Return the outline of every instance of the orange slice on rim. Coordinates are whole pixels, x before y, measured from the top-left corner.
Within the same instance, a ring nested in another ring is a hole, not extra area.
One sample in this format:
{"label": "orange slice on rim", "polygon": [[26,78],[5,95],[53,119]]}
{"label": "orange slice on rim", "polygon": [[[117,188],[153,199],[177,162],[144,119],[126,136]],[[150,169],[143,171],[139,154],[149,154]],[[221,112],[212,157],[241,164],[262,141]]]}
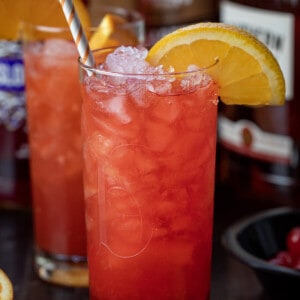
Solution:
{"label": "orange slice on rim", "polygon": [[150,49],[147,59],[152,65],[162,65],[167,68],[173,66],[176,71],[186,71],[188,65],[194,64],[202,68],[207,68],[207,72],[219,86],[219,94],[221,101],[227,104],[258,105],[282,105],[285,100],[285,83],[283,75],[278,62],[268,48],[254,36],[247,32],[239,28],[221,23],[200,23],[179,29],[165,36],[161,39]]}
{"label": "orange slice on rim", "polygon": [[96,31],[92,36],[89,41],[90,48],[93,50],[94,49],[108,47],[116,47],[122,45],[137,45],[138,41],[134,34],[126,26],[127,20],[120,16],[108,13],[103,17],[103,18],[98,27]]}

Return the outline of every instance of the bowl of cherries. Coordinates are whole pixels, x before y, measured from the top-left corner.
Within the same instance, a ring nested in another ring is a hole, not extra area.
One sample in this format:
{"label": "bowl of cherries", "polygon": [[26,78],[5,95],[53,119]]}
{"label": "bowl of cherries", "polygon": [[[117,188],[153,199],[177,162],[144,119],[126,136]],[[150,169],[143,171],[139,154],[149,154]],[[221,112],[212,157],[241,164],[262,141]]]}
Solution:
{"label": "bowl of cherries", "polygon": [[222,243],[226,250],[237,259],[251,268],[252,268],[264,288],[271,299],[289,300],[300,299],[300,208],[283,207],[266,210],[245,218],[231,225],[224,233],[222,237]]}

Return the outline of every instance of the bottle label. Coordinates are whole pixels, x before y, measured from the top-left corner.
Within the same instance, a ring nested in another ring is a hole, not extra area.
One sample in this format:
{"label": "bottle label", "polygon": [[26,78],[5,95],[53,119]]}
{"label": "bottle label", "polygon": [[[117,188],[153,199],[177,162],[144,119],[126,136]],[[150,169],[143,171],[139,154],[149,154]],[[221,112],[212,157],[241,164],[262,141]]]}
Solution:
{"label": "bottle label", "polygon": [[292,99],[294,95],[294,84],[293,80],[294,70],[294,37],[295,19],[294,15],[290,13],[261,9],[231,2],[232,1],[222,1],[220,5],[220,19],[222,22],[237,26],[251,32],[269,48],[278,61],[284,75],[286,83],[286,100]]}
{"label": "bottle label", "polygon": [[246,156],[270,162],[274,162],[291,165],[297,164],[297,156],[295,150],[295,146],[292,139],[288,136],[269,133],[263,131],[254,123],[248,120],[240,120],[236,122],[230,120],[222,116],[218,119],[219,133],[219,140],[222,145],[230,150]]}
{"label": "bottle label", "polygon": [[23,61],[21,58],[8,57],[0,57],[0,90],[4,91],[17,92],[21,92],[25,90],[24,70],[24,66]]}
{"label": "bottle label", "polygon": [[[233,1],[223,0],[220,4],[220,18],[222,22],[237,26],[244,29],[253,34],[270,49],[278,61],[285,77],[286,85],[286,100],[291,100],[294,96],[294,83],[293,79],[294,73],[294,41],[295,19],[293,14],[284,12],[262,9],[232,2]],[[298,163],[298,157],[295,143],[291,137],[284,135],[266,132],[257,126],[254,122],[247,120],[232,121],[222,116],[219,119],[219,141],[223,146],[232,151],[248,157],[272,163],[279,163],[294,166]]]}
{"label": "bottle label", "polygon": [[21,52],[21,46],[14,42],[4,41],[0,41],[0,127],[2,124],[7,131],[14,131],[24,126],[26,117],[25,98],[25,87],[24,64]]}

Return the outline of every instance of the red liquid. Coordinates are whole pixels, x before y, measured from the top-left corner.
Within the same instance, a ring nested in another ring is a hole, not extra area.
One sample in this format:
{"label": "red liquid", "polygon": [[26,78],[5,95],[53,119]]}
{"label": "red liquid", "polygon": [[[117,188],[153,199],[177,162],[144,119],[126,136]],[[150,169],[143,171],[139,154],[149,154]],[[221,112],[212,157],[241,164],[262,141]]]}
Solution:
{"label": "red liquid", "polygon": [[212,230],[216,129],[216,87],[211,83],[202,88],[198,87],[192,91],[174,95],[159,95],[149,92],[142,83],[139,87],[128,93],[121,93],[117,87],[101,86],[101,81],[94,77],[86,77],[82,87],[84,101],[83,108],[83,123],[85,167],[84,171],[87,225],[88,233],[88,256],[90,275],[90,300],[125,299],[194,299],[205,300],[209,299],[211,254],[212,250]]}
{"label": "red liquid", "polygon": [[[83,196],[82,161],[82,151],[80,129],[80,112],[81,100],[78,83],[77,54],[75,47],[70,42],[61,40],[57,47],[64,47],[65,53],[50,54],[49,49],[46,55],[46,46],[34,47],[27,47],[25,51],[25,63],[30,147],[34,218],[36,243],[42,250],[54,254],[77,255],[86,256],[86,246]],[[56,45],[53,41],[52,50]]]}

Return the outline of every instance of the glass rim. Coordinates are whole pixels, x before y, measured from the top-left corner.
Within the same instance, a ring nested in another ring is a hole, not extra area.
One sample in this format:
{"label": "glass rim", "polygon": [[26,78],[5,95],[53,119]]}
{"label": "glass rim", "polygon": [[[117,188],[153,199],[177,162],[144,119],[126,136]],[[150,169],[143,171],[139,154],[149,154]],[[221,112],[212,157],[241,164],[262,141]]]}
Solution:
{"label": "glass rim", "polygon": [[[191,76],[200,73],[204,73],[210,76],[206,71],[214,66],[220,61],[216,58],[214,62],[206,67],[199,67],[195,65],[198,69],[193,70],[181,71],[166,71],[162,73],[152,74],[154,73],[140,73],[120,72],[116,72],[98,69],[97,66],[90,66],[82,62],[82,58],[78,56],[78,62],[80,69],[84,70],[89,74],[102,75],[106,76],[123,77],[141,79],[145,78],[170,77],[180,77]],[[111,52],[119,47],[108,47],[106,48],[101,48],[93,50],[92,51],[93,54],[98,52],[105,51],[109,51]],[[132,46],[135,47],[140,47],[138,46]],[[141,45],[144,47],[146,46]]]}

